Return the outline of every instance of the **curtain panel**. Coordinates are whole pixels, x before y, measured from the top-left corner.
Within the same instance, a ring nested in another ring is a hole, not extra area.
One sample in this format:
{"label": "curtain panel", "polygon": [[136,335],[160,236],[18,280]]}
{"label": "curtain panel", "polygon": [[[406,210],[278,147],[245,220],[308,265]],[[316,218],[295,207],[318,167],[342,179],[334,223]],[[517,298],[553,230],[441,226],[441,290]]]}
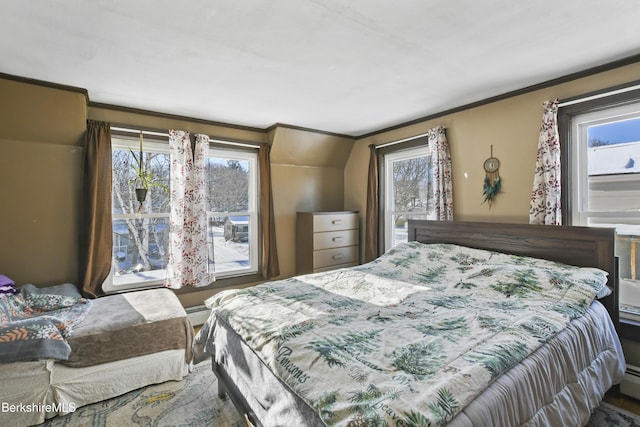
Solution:
{"label": "curtain panel", "polygon": [[561,194],[561,155],[557,116],[558,110],[558,100],[543,102],[543,114],[539,137],[533,188],[531,195],[529,218],[529,223],[534,224],[562,225]]}
{"label": "curtain panel", "polygon": [[82,191],[80,259],[82,287],[82,291],[85,296],[93,298],[103,295],[102,284],[110,272],[111,268],[113,242],[112,229],[112,167],[111,132],[109,123],[88,120],[84,146],[82,176],[83,187]]}
{"label": "curtain panel", "polygon": [[378,257],[378,237],[379,215],[379,182],[378,151],[375,144],[369,145],[370,153],[368,173],[366,210],[365,217],[365,234],[364,263],[369,262]]}
{"label": "curtain panel", "polygon": [[444,125],[432,128],[428,132],[428,143],[433,165],[430,179],[433,184],[430,196],[433,202],[435,217],[439,220],[453,220],[453,195],[451,158]]}
{"label": "curtain panel", "polygon": [[209,139],[207,135],[199,134],[195,135],[195,143],[192,148],[189,132],[175,130],[169,130],[169,141],[171,169],[170,178],[171,185],[170,202],[171,206],[170,217],[169,256],[165,286],[174,289],[178,289],[185,286],[199,287],[208,285],[215,278],[208,268],[207,223],[206,200],[206,157],[209,147]]}
{"label": "curtain panel", "polygon": [[260,190],[261,219],[262,239],[262,276],[268,279],[280,275],[276,239],[274,209],[271,176],[271,167],[270,154],[271,146],[267,144],[261,144],[259,150]]}

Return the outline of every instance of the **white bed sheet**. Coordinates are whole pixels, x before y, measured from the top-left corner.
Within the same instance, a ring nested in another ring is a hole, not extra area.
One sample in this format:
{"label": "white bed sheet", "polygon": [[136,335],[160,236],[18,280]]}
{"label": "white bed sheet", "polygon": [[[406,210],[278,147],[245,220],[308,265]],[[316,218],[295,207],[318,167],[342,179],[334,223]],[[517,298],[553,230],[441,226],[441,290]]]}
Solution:
{"label": "white bed sheet", "polygon": [[82,406],[111,398],[148,385],[173,380],[180,380],[189,373],[192,365],[185,363],[185,349],[178,349],[82,368],[71,368],[50,360],[4,364],[0,364],[0,426],[25,426],[39,424],[56,415],[69,413]]}
{"label": "white bed sheet", "polygon": [[[609,315],[603,305],[596,301],[582,318],[574,320],[567,328],[522,362],[499,378],[484,392],[447,425],[454,427],[461,427],[572,426],[583,426],[589,418],[592,410],[597,407],[608,389],[622,380],[625,369],[624,357],[620,343]],[[233,331],[218,323],[214,331],[216,361],[222,364],[229,375],[247,399],[252,408],[265,427],[277,425],[323,425],[318,416],[310,413],[310,409],[267,369],[259,359]],[[235,357],[242,362],[237,365],[233,361]]]}

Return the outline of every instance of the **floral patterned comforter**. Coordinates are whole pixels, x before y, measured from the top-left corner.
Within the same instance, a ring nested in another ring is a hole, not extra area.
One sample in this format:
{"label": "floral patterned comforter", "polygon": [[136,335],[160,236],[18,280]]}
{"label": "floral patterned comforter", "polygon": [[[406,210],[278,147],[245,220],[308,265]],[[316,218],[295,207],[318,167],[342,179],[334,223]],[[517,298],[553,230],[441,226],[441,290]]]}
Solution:
{"label": "floral patterned comforter", "polygon": [[67,360],[71,352],[71,348],[65,339],[71,334],[73,327],[83,319],[91,306],[91,300],[69,296],[47,294],[30,293],[13,295],[0,299],[0,363],[46,359]]}
{"label": "floral patterned comforter", "polygon": [[402,425],[427,426],[444,425],[450,420],[502,373],[518,363],[565,327],[570,320],[583,315],[598,293],[606,288],[606,273],[598,269],[573,267],[551,262],[443,244],[428,245],[411,242],[399,246],[371,263],[351,268],[309,275],[268,283],[247,289],[221,292],[207,301],[214,313],[202,332],[206,336],[217,316],[234,329],[279,378],[308,403],[328,426],[367,425],[385,426]]}

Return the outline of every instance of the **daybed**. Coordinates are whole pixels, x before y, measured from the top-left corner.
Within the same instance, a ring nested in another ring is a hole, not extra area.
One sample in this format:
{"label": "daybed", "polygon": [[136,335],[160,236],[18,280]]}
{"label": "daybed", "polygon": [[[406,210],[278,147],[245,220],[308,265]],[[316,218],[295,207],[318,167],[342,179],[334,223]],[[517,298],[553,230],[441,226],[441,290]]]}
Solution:
{"label": "daybed", "polygon": [[[155,289],[108,296],[92,300],[79,299],[68,295],[56,300],[49,292],[55,292],[55,288],[31,288],[26,291],[44,295],[48,304],[61,303],[69,308],[43,313],[52,316],[53,322],[73,327],[69,334],[62,326],[62,337],[44,337],[25,332],[24,338],[31,338],[40,349],[30,348],[28,339],[19,344],[18,353],[14,352],[15,344],[6,341],[16,339],[21,324],[2,324],[0,339],[0,354],[15,361],[0,364],[0,425],[35,425],[56,415],[72,412],[79,407],[114,397],[141,387],[170,380],[180,380],[189,372],[191,364],[191,347],[193,330],[184,310],[174,293],[167,289]],[[80,316],[68,316],[70,310],[76,310]],[[12,307],[10,311],[21,311]],[[38,356],[39,351],[45,352]]]}
{"label": "daybed", "polygon": [[617,277],[613,229],[450,222],[409,221],[409,241],[368,264],[329,272],[300,276],[247,289],[222,292],[207,301],[213,313],[194,340],[197,360],[211,356],[221,396],[227,392],[241,412],[255,425],[356,426],[360,425],[473,426],[583,426],[610,387],[621,381],[626,367],[617,332]]}

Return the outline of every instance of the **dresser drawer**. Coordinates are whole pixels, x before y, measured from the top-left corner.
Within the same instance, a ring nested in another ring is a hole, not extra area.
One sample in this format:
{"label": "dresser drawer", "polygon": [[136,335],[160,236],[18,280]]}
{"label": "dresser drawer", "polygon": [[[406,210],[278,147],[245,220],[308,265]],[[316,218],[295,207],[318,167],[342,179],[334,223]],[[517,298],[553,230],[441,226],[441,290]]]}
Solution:
{"label": "dresser drawer", "polygon": [[328,214],[313,215],[313,231],[317,232],[334,231],[338,230],[355,229],[359,227],[358,220],[358,214],[350,213],[332,213]]}
{"label": "dresser drawer", "polygon": [[313,240],[313,249],[318,250],[334,248],[338,247],[351,246],[358,244],[359,234],[357,228],[352,230],[344,230],[318,233],[314,233]]}
{"label": "dresser drawer", "polygon": [[351,262],[351,263],[335,265],[321,268],[317,268],[313,270],[313,273],[328,271],[343,268],[356,266],[359,264],[356,262]]}
{"label": "dresser drawer", "polygon": [[313,270],[341,264],[357,262],[359,257],[358,250],[358,246],[352,246],[348,247],[345,247],[330,249],[315,251],[313,253]]}

